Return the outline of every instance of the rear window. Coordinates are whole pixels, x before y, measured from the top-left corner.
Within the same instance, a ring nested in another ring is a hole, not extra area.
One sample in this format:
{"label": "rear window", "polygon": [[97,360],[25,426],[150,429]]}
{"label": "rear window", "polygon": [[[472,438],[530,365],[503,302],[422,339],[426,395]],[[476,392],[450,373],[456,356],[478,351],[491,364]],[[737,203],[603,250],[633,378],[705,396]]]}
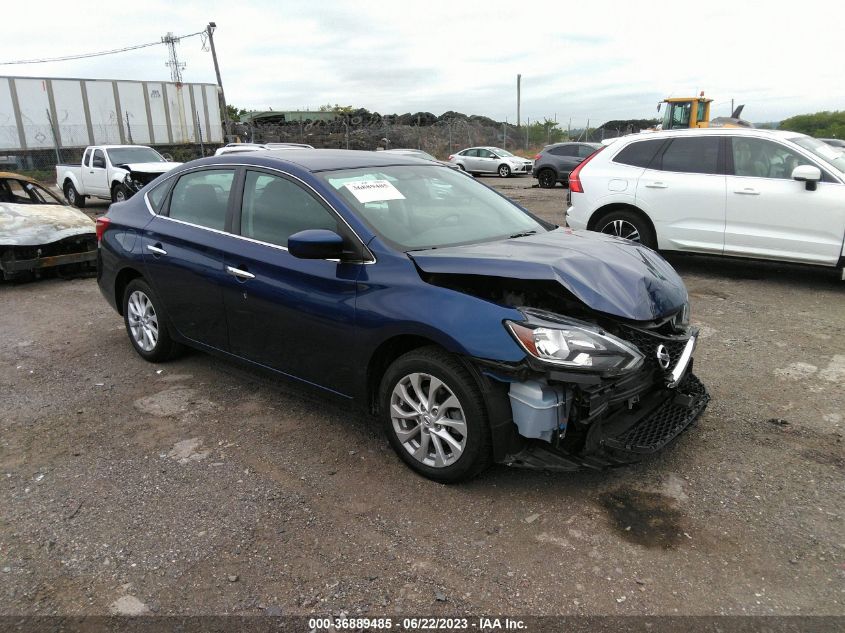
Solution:
{"label": "rear window", "polygon": [[689,173],[718,174],[718,158],[720,141],[720,137],[684,137],[672,139],[668,147],[664,150],[660,164],[656,168],[665,171]]}
{"label": "rear window", "polygon": [[638,141],[630,144],[624,148],[613,158],[613,162],[639,167],[648,167],[656,154],[664,142],[664,139],[653,139],[651,140]]}

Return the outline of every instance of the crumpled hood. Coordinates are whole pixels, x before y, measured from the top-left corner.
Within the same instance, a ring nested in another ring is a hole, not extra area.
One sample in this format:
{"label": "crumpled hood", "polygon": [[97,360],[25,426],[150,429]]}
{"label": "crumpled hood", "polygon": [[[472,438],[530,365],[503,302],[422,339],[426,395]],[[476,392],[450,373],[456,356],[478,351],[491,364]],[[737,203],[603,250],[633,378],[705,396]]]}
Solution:
{"label": "crumpled hood", "polygon": [[115,166],[134,172],[139,172],[153,174],[159,174],[167,172],[181,165],[183,163],[173,162],[151,162],[147,163],[142,163],[120,164]]}
{"label": "crumpled hood", "polygon": [[409,253],[420,269],[428,273],[478,275],[527,280],[552,280],[558,282],[589,307],[597,311],[636,321],[648,321],[668,316],[679,310],[688,299],[687,290],[675,270],[657,253],[636,243],[598,233],[560,228],[549,232],[513,239],[463,246],[440,248]]}
{"label": "crumpled hood", "polygon": [[43,205],[0,203],[0,246],[34,246],[52,243],[72,236],[95,233],[95,223],[83,213],[65,205]]}

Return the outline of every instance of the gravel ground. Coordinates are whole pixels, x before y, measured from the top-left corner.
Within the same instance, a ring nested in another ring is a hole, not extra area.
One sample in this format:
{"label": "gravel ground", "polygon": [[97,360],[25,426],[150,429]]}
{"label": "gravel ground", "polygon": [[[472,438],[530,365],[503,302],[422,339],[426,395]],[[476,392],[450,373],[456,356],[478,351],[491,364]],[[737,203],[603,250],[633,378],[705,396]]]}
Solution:
{"label": "gravel ground", "polygon": [[[0,614],[325,614],[345,611],[350,614],[845,614],[845,449],[845,287],[832,271],[701,257],[671,257],[692,293],[694,321],[703,329],[695,369],[714,397],[701,421],[661,455],[645,463],[604,473],[546,474],[496,467],[469,484],[447,487],[417,477],[398,461],[373,421],[282,381],[197,352],[162,366],[145,363],[132,351],[119,316],[102,299],[93,278],[0,285],[3,326],[0,341]],[[545,218],[563,221],[565,189],[531,189],[532,179],[484,179]]]}

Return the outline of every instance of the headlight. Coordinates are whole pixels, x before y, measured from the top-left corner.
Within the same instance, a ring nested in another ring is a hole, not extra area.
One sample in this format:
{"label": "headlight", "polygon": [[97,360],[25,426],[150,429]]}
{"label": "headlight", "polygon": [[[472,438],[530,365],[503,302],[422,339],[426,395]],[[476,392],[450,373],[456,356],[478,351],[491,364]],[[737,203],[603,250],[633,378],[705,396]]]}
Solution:
{"label": "headlight", "polygon": [[525,322],[506,321],[505,323],[521,346],[532,356],[544,362],[571,369],[603,373],[616,374],[637,368],[643,363],[643,356],[635,347],[591,324],[552,315],[539,316],[535,314],[525,313],[530,319]]}

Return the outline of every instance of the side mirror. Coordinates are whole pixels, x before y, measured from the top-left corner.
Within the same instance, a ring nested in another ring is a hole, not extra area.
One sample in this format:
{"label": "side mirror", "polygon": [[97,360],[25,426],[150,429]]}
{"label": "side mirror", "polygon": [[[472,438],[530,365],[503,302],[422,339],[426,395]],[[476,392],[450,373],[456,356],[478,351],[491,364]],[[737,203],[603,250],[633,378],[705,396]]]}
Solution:
{"label": "side mirror", "polygon": [[801,182],[805,182],[806,190],[815,191],[817,187],[817,183],[821,180],[822,175],[820,169],[814,166],[808,165],[800,165],[792,171],[792,179]]}
{"label": "side mirror", "polygon": [[288,237],[288,250],[292,256],[302,259],[340,259],[343,253],[343,238],[333,231],[322,229],[312,229],[298,232]]}

